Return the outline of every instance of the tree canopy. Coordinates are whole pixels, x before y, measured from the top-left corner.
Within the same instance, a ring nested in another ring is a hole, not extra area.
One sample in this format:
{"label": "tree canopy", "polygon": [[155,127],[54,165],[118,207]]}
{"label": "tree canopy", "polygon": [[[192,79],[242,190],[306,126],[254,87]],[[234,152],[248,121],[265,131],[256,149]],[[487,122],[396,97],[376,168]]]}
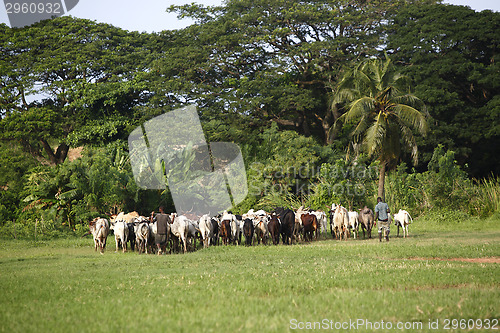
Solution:
{"label": "tree canopy", "polygon": [[397,14],[389,30],[387,48],[395,62],[401,65],[401,71],[413,79],[415,83],[415,95],[421,98],[428,107],[433,120],[430,124],[430,136],[421,143],[425,153],[424,161],[429,161],[432,155],[432,149],[440,143],[457,152],[457,158],[460,164],[468,164],[470,173],[476,177],[487,176],[490,172],[499,173],[499,156],[491,146],[500,146],[500,90],[499,45],[500,13],[490,11],[476,12],[466,7],[442,5],[409,6]]}
{"label": "tree canopy", "polygon": [[[26,28],[12,29],[2,26],[2,34],[0,38],[1,97],[0,102],[0,110],[3,119],[0,125],[0,138],[15,140],[28,152],[40,160],[52,164],[62,163],[65,159],[70,145],[77,143],[106,142],[121,137],[119,131],[126,127],[133,112],[133,107],[147,101],[148,95],[142,82],[135,80],[136,73],[148,69],[148,60],[151,56],[148,47],[151,37],[137,33],[131,33],[109,25],[68,17],[63,17],[53,20],[47,20]],[[37,100],[29,101],[34,96],[38,96]]]}

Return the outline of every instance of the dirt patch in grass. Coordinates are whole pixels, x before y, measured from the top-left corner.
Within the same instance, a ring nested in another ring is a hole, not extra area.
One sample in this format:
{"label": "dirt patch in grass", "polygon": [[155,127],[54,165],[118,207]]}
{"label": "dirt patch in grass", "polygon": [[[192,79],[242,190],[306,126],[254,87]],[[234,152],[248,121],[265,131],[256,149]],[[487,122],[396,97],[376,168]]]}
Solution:
{"label": "dirt patch in grass", "polygon": [[447,261],[459,261],[463,262],[480,263],[492,263],[499,264],[500,262],[500,257],[475,258],[430,258],[415,257],[411,258],[406,258],[409,260],[426,260]]}

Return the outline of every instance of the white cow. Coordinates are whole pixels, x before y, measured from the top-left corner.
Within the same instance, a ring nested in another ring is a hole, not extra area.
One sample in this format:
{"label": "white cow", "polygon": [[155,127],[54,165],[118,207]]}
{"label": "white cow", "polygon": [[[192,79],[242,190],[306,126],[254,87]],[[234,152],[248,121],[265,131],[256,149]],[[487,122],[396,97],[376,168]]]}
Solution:
{"label": "white cow", "polygon": [[349,211],[348,214],[348,226],[352,231],[355,240],[357,238],[359,223],[359,216],[358,212],[354,211]]}
{"label": "white cow", "polygon": [[349,222],[347,209],[342,206],[338,205],[337,205],[335,209],[334,215],[333,218],[333,223],[332,227],[335,234],[336,239],[347,239],[348,235],[348,229],[347,229]]}
{"label": "white cow", "polygon": [[308,210],[304,209],[304,206],[300,206],[295,212],[295,220],[294,235],[296,242],[297,240],[298,242],[301,237],[302,229],[303,229],[303,225],[301,217],[304,214],[308,213]]}
{"label": "white cow", "polygon": [[116,220],[116,222],[111,226],[111,230],[113,230],[114,231],[116,247],[116,253],[119,249],[119,246],[121,242],[121,244],[123,252],[127,252],[127,243],[129,232],[128,226],[126,222],[123,220]]}
{"label": "white cow", "polygon": [[267,240],[269,232],[268,229],[268,223],[269,219],[267,215],[258,215],[260,216],[256,216],[253,220],[254,226],[254,234],[257,239],[259,245],[260,244],[261,240],[263,244],[267,244]]}
{"label": "white cow", "polygon": [[199,230],[199,222],[188,219],[187,218],[188,228],[188,240],[190,244],[192,241],[192,249],[193,251],[196,250],[196,235]]}
{"label": "white cow", "polygon": [[204,248],[208,248],[210,246],[210,242],[213,236],[213,224],[209,215],[207,214],[206,214],[201,217],[200,216],[199,224],[199,228],[202,238],[203,242],[203,246]]}
{"label": "white cow", "polygon": [[398,213],[394,214],[394,221],[395,225],[398,227],[397,237],[399,237],[399,227],[401,226],[403,230],[403,236],[405,239],[407,235],[408,237],[408,225],[413,222],[413,221],[410,215],[407,211],[403,210],[400,209]]}
{"label": "white cow", "polygon": [[89,227],[91,234],[92,232],[95,248],[95,252],[99,248],[101,254],[103,254],[106,244],[107,237],[109,233],[109,223],[107,219],[101,218],[97,218],[90,222]]}
{"label": "white cow", "polygon": [[176,217],[175,217],[174,221],[171,226],[171,233],[181,241],[183,246],[183,252],[185,253],[187,252],[187,248],[186,241],[188,236],[189,228],[189,223],[187,217],[183,216],[178,216]]}
{"label": "white cow", "polygon": [[327,217],[324,211],[320,210],[316,211],[311,212],[315,215],[316,215],[318,223],[320,227],[321,232],[326,234],[327,232]]}
{"label": "white cow", "polygon": [[150,250],[152,246],[151,242],[153,238],[152,235],[152,231],[147,218],[141,216],[136,218],[134,222],[134,229],[136,237],[136,243],[138,248],[139,254],[144,253],[142,252],[148,253],[148,247]]}

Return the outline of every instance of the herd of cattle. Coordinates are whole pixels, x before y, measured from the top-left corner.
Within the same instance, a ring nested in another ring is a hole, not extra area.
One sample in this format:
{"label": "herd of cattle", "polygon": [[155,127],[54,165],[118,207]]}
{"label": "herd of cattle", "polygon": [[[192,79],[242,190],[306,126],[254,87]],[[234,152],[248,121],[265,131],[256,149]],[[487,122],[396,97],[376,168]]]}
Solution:
{"label": "herd of cattle", "polygon": [[[351,236],[357,239],[360,225],[364,237],[371,238],[371,231],[375,224],[373,211],[366,206],[358,211],[349,211],[341,205],[333,204],[328,216],[323,210],[314,211],[301,207],[295,210],[284,208],[277,208],[271,213],[260,210],[256,211],[252,209],[243,215],[236,215],[226,211],[222,214],[215,216],[204,215],[199,217],[170,214],[170,222],[167,227],[167,241],[170,245],[170,252],[185,252],[196,249],[196,242],[198,238],[205,248],[214,245],[242,244],[242,237],[246,246],[262,243],[266,245],[269,240],[275,245],[279,245],[280,237],[283,244],[292,244],[301,240],[310,241],[328,233],[328,218],[332,237],[338,240],[345,240]],[[117,252],[121,248],[123,252],[127,251],[128,243],[132,251],[136,250],[140,253],[157,253],[158,250],[154,240],[157,232],[155,215],[148,217],[140,216],[136,211],[127,214],[123,213],[112,216],[109,221],[105,218],[96,218],[89,223],[89,233],[93,235],[95,250],[99,249],[102,255],[106,246],[106,241],[109,233],[113,230]],[[407,211],[401,210],[390,218],[398,228],[397,237],[402,226],[404,238],[408,235],[408,226],[413,220]]]}

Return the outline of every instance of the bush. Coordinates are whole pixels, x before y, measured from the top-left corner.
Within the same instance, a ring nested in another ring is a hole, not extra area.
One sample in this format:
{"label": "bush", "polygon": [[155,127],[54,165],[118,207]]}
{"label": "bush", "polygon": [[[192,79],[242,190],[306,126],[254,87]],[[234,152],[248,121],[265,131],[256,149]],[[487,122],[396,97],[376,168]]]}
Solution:
{"label": "bush", "polygon": [[311,191],[306,201],[308,206],[315,209],[329,207],[333,203],[341,204],[350,210],[364,206],[375,193],[375,186],[378,173],[376,164],[370,164],[361,157],[354,164],[339,158],[334,164],[324,163],[321,167],[320,172],[316,179],[316,181],[311,187]]}
{"label": "bush", "polygon": [[23,192],[25,205],[23,212],[18,216],[18,220],[33,221],[44,220],[47,226],[46,233],[53,229],[48,226],[49,221],[63,227],[66,226],[73,231],[76,224],[85,224],[94,217],[106,215],[112,212],[114,207],[118,207],[122,210],[136,210],[139,190],[134,181],[127,153],[117,145],[112,145],[102,148],[85,148],[83,157],[74,161],[67,161],[55,167],[43,166],[32,169],[28,175],[25,187]]}
{"label": "bush", "polygon": [[71,237],[75,236],[75,232],[71,229],[54,220],[50,219],[39,218],[34,220],[30,219],[26,220],[10,221],[6,221],[3,226],[0,227],[0,237],[10,239],[28,239],[37,241],[42,240],[56,239],[58,238]]}

